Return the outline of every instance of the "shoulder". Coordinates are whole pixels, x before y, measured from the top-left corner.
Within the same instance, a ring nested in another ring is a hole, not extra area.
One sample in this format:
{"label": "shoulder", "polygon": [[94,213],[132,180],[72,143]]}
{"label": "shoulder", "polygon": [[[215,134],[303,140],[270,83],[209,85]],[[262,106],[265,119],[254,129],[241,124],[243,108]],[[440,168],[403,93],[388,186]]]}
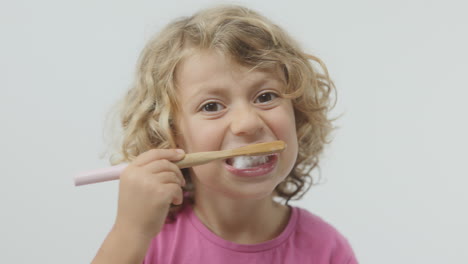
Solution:
{"label": "shoulder", "polygon": [[311,236],[318,236],[322,238],[333,238],[341,236],[337,229],[323,219],[319,216],[312,213],[302,208],[296,207],[292,210],[297,210],[297,229],[302,232]]}
{"label": "shoulder", "polygon": [[345,236],[344,236],[333,226],[320,217],[302,208],[295,207],[293,210],[297,210],[297,224],[295,233],[296,239],[310,247],[312,247],[318,251],[323,252],[327,252],[326,254],[330,256],[330,263],[356,263],[354,253],[351,246]]}

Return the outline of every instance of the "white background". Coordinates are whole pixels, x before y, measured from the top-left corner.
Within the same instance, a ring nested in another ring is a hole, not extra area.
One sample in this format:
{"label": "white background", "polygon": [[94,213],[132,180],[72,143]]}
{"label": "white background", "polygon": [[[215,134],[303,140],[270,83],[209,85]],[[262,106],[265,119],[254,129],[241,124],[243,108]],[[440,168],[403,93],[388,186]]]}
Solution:
{"label": "white background", "polygon": [[[447,0],[431,1],[404,0],[384,1],[260,1],[249,1],[248,6],[261,12],[290,32],[308,52],[316,55],[325,61],[338,88],[338,104],[334,111],[335,115],[341,114],[333,143],[328,147],[323,159],[322,174],[326,181],[319,186],[313,187],[303,200],[295,203],[321,216],[340,230],[351,242],[361,263],[468,263],[467,239],[468,235],[467,193],[468,179],[466,164],[468,144],[467,106],[468,86],[468,4],[464,1]],[[172,19],[211,5],[216,1],[65,1],[1,0],[0,10],[0,263],[89,263],[112,225],[116,209],[117,181],[75,188],[71,176],[78,171],[108,166],[107,161],[100,156],[105,149],[103,127],[107,112],[128,87],[133,77],[136,60],[146,40]]]}

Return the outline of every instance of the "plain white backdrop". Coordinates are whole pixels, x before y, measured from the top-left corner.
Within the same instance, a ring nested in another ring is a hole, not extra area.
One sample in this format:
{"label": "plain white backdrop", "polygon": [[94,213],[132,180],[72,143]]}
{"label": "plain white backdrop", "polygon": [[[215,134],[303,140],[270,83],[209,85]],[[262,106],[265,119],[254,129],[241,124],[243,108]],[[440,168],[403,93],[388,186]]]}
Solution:
{"label": "plain white backdrop", "polygon": [[165,24],[177,17],[190,15],[201,8],[218,3],[242,3],[262,13],[290,32],[306,50],[325,61],[338,88],[338,103],[333,114],[341,114],[334,140],[324,153],[321,172],[325,182],[311,189],[304,199],[293,203],[319,215],[339,229],[350,241],[361,263],[468,263],[467,239],[468,235],[467,189],[468,109],[468,29],[467,2],[462,0],[326,1],[104,1],[2,0],[0,6],[0,263],[89,263],[112,225],[116,210],[118,182],[73,187],[72,176],[75,172],[107,166],[108,162],[100,156],[105,149],[103,130],[107,111],[124,93],[132,80],[137,57],[145,42]]}

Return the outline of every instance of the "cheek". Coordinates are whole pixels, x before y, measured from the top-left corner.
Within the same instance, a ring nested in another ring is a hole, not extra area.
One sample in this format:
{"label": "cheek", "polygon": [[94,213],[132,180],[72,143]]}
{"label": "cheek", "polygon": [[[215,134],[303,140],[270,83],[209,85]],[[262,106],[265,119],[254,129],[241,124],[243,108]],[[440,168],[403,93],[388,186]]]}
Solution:
{"label": "cheek", "polygon": [[[279,109],[275,114],[274,112],[270,120],[271,126],[276,133],[279,138],[282,138],[288,141],[297,141],[296,130],[296,125],[294,113],[292,105],[288,104],[283,107]],[[291,143],[293,142],[288,142]]]}
{"label": "cheek", "polygon": [[273,121],[272,125],[274,132],[278,138],[286,142],[287,146],[285,153],[287,157],[288,163],[291,163],[291,167],[294,164],[298,153],[298,142],[297,135],[295,118],[293,109],[292,105],[286,105],[288,106],[281,109],[282,111],[277,113],[276,116],[277,118]]}
{"label": "cheek", "polygon": [[196,152],[209,151],[218,150],[221,140],[222,133],[219,133],[220,127],[210,123],[197,121],[198,120],[189,120],[180,122],[180,131],[179,142],[183,142],[180,146],[184,148],[185,151],[189,153]]}

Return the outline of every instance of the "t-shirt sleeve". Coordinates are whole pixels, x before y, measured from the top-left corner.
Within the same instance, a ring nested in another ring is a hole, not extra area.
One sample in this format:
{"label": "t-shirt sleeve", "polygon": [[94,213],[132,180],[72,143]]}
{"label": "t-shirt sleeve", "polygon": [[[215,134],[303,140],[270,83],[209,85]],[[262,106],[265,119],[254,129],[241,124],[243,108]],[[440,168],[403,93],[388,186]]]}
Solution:
{"label": "t-shirt sleeve", "polygon": [[340,233],[337,229],[320,217],[309,212],[301,208],[300,212],[299,225],[298,229],[304,243],[316,245],[313,253],[320,259],[319,263],[336,264],[357,264],[358,262],[353,250],[346,237]]}
{"label": "t-shirt sleeve", "polygon": [[336,241],[336,246],[332,254],[331,264],[358,264],[358,262],[353,250],[350,244],[346,238],[344,236],[337,232],[336,235],[337,236]]}

